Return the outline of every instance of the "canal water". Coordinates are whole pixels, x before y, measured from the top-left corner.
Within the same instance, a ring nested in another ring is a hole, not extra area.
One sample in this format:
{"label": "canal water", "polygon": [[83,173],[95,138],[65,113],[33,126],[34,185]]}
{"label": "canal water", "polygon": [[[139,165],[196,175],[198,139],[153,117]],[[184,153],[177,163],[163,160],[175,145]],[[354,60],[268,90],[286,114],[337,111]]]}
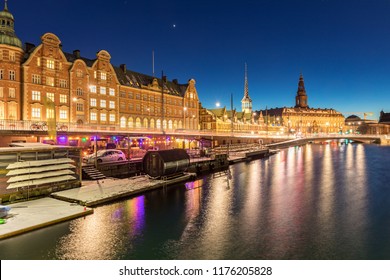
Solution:
{"label": "canal water", "polygon": [[60,224],[12,238],[0,241],[0,259],[322,259],[390,259],[390,147],[358,144],[342,144],[334,142],[328,144],[309,144],[305,146],[288,148],[269,158],[240,163],[230,166],[231,177],[221,174],[209,174],[196,181],[150,192],[143,195],[96,208],[93,215]]}

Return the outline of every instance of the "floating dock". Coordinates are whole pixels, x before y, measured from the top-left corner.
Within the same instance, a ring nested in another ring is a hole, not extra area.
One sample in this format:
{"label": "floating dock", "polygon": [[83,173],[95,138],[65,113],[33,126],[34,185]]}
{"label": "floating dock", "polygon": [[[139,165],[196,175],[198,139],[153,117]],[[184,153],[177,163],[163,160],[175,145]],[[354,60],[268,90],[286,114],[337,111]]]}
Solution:
{"label": "floating dock", "polygon": [[84,181],[82,188],[76,188],[58,192],[51,194],[51,197],[61,200],[90,207],[114,201],[120,199],[132,196],[151,190],[164,187],[193,179],[196,175],[192,173],[186,173],[179,176],[168,178],[163,178],[158,180],[149,178],[148,176],[139,176],[122,179],[117,179],[111,178],[102,180],[90,181]]}

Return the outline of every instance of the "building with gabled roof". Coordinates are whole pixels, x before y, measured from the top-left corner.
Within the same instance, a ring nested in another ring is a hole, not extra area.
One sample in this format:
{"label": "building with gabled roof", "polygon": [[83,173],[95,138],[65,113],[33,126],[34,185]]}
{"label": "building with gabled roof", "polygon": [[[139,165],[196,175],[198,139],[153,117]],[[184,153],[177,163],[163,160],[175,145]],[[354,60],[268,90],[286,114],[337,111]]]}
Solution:
{"label": "building with gabled roof", "polygon": [[105,50],[98,51],[95,58],[91,59],[81,56],[80,51],[64,52],[61,40],[54,33],[45,33],[41,38],[41,43],[36,46],[30,43],[26,43],[24,49],[19,38],[15,35],[13,15],[9,11],[6,3],[4,10],[0,12],[0,120],[6,120],[25,121],[25,125],[47,122],[53,122],[55,126],[64,122],[72,129],[97,130],[95,129],[109,130],[114,127],[125,132],[130,130],[143,129],[149,131],[174,131],[178,129],[199,130],[199,100],[194,79],[189,79],[187,83],[180,84],[177,80],[168,81],[165,77],[158,78],[126,69],[126,65],[115,66],[111,64],[111,54]]}

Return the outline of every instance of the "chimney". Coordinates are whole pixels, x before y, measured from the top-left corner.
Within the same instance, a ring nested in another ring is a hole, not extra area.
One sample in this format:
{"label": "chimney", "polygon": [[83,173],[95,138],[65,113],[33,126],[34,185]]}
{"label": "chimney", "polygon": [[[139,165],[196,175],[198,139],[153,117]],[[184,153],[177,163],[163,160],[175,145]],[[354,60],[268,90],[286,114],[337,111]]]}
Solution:
{"label": "chimney", "polygon": [[172,82],[177,85],[178,85],[178,79],[173,79]]}
{"label": "chimney", "polygon": [[121,64],[120,67],[123,72],[126,73],[126,64]]}
{"label": "chimney", "polygon": [[35,49],[35,45],[31,43],[26,42],[25,45],[25,49],[28,54],[34,47]]}
{"label": "chimney", "polygon": [[74,49],[73,54],[76,58],[80,58],[80,50],[75,50]]}

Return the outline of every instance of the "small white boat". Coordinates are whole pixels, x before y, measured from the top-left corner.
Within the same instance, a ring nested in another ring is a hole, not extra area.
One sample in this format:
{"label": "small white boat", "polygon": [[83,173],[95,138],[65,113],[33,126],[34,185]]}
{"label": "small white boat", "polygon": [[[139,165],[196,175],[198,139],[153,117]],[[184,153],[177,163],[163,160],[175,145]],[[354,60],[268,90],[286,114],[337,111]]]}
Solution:
{"label": "small white boat", "polygon": [[0,205],[0,218],[3,218],[7,216],[9,211],[11,210],[11,207],[7,206]]}

